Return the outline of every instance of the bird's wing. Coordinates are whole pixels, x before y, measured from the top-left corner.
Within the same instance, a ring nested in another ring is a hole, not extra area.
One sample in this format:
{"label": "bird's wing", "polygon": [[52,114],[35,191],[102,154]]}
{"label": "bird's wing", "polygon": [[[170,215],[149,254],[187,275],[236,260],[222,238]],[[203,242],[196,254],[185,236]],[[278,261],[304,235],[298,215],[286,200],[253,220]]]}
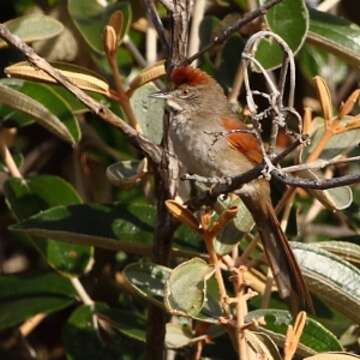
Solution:
{"label": "bird's wing", "polygon": [[[257,164],[262,162],[262,155],[260,147],[257,140],[255,136],[249,133],[242,132],[233,133],[226,136],[228,141],[231,145],[233,147],[243,154],[251,161]],[[220,119],[222,124],[226,130],[239,130],[247,128],[245,124],[235,119],[228,117]]]}

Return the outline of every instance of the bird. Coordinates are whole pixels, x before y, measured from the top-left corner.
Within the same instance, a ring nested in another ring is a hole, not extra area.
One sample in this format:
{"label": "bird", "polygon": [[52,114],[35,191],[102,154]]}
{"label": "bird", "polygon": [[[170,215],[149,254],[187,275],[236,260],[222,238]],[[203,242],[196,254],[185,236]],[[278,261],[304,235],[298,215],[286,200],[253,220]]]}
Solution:
{"label": "bird", "polygon": [[[170,75],[172,86],[171,90],[156,92],[153,97],[165,99],[167,110],[173,113],[169,127],[169,135],[173,143],[174,152],[187,173],[207,178],[223,179],[236,176],[249,170],[263,162],[263,157],[259,143],[254,134],[240,130],[248,129],[247,125],[236,117],[221,85],[212,77],[202,70],[187,65],[175,68]],[[272,270],[278,289],[280,297],[288,303],[291,312],[294,316],[301,310],[307,310],[313,313],[313,305],[310,293],[302,275],[300,268],[278,221],[271,199],[269,182],[263,177],[254,180],[242,186],[237,193],[251,213],[253,217],[262,242],[266,258]]]}

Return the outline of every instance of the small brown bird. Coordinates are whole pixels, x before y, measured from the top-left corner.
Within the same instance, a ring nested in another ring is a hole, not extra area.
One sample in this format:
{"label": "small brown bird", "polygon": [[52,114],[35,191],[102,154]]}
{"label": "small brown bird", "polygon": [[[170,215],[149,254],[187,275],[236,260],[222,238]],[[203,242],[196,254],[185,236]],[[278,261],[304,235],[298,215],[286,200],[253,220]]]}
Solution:
{"label": "small brown bird", "polygon": [[[236,176],[247,171],[262,162],[262,154],[258,143],[254,135],[240,132],[228,134],[230,130],[246,128],[245,124],[235,118],[222,88],[211,76],[200,70],[187,66],[174,69],[171,75],[171,79],[175,86],[174,90],[155,94],[153,96],[166,99],[167,107],[174,115],[169,129],[176,154],[188,173],[210,178],[215,177],[220,178]],[[280,297],[288,301],[291,310],[294,315],[301,309],[313,309],[312,300],[298,265],[289,245],[286,237],[282,231],[271,202],[269,183],[264,179],[257,179],[243,186],[239,191],[239,195],[252,214],[255,221],[263,243],[266,256],[278,285]]]}

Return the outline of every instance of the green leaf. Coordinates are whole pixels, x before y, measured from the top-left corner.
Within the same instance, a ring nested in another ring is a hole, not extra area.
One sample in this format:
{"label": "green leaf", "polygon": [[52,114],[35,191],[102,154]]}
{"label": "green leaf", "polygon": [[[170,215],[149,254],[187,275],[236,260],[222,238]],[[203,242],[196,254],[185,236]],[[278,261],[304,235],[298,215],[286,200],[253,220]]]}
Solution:
{"label": "green leaf", "polygon": [[347,74],[348,67],[345,62],[341,61],[339,58],[334,56],[327,51],[309,44],[305,44],[298,53],[297,58],[300,70],[309,83],[313,84],[313,78],[317,75],[321,76],[328,84],[335,85],[343,81]]}
{"label": "green leaf", "polygon": [[[312,355],[318,352],[331,351],[341,351],[343,350],[341,345],[334,334],[333,334],[318,322],[310,318],[307,318],[304,329],[301,336],[297,352],[302,357]],[[259,310],[251,311],[246,317],[246,321],[262,317],[265,318],[266,325],[261,327],[260,329],[270,336],[275,342],[283,347],[288,326],[293,324],[293,320],[291,315],[287,310],[269,309],[265,309],[263,310]]]}
{"label": "green leaf", "polygon": [[[295,54],[303,46],[309,26],[309,14],[304,0],[284,0],[267,11],[265,18],[268,29],[281,36],[289,46]],[[273,40],[262,40],[259,44],[256,54],[256,58],[260,61],[263,66],[268,69],[277,67],[282,64],[283,52]],[[264,4],[266,0],[259,0],[259,4]]]}
{"label": "green leaf", "polygon": [[[80,131],[76,120],[67,104],[56,94],[44,85],[27,83],[26,86],[22,87],[17,90],[7,86],[0,82],[0,103],[28,115],[41,125],[57,136],[71,144],[75,144],[80,138]],[[24,114],[15,114],[7,109],[2,107],[0,113],[3,117],[5,112],[10,118],[20,117],[20,122],[24,123]]]}
{"label": "green leaf", "polygon": [[[123,359],[126,349],[127,344],[118,336],[113,336],[109,333],[106,333],[107,342],[100,337],[99,330],[94,329],[94,324],[93,317],[94,313],[100,312],[108,309],[107,304],[97,303],[94,309],[84,305],[77,308],[68,319],[63,330],[63,340],[67,359],[72,360],[90,359],[97,360],[95,359],[110,360]],[[126,342],[130,342],[128,338]]]}
{"label": "green leaf", "polygon": [[340,257],[345,260],[357,265],[360,265],[360,245],[346,241],[322,241],[320,242],[312,243],[312,247],[317,247],[323,249],[336,255]]}
{"label": "green leaf", "polygon": [[[355,129],[342,133],[334,134],[325,146],[319,157],[320,159],[329,160],[339,155],[347,153],[356,146],[360,134],[360,130]],[[350,206],[353,200],[352,189],[348,186],[344,186],[325,190],[315,190],[309,189],[308,191],[312,196],[317,198],[325,206],[331,209],[342,210]],[[301,154],[302,161],[305,161],[312,152],[324,133],[324,120],[321,118],[315,118],[313,123],[310,141],[310,145],[304,148]],[[298,173],[301,176],[312,179],[320,179],[319,171],[306,170]],[[348,118],[344,118],[340,121],[346,122]]]}
{"label": "green leaf", "polygon": [[194,258],[179,265],[171,271],[170,276],[166,282],[166,288],[165,305],[170,312],[174,312],[178,314],[183,314],[193,316],[198,314],[205,304],[206,286],[206,281],[210,278],[214,271],[213,267],[203,260],[198,258]]}
{"label": "green leaf", "polygon": [[154,143],[156,144],[160,144],[163,134],[164,101],[159,99],[150,98],[149,95],[159,90],[153,83],[148,83],[143,86],[137,89],[131,97],[130,102],[133,108],[136,117],[139,123],[140,128],[145,137],[146,137]]}
{"label": "green leaf", "polygon": [[124,335],[132,339],[145,343],[146,339],[145,328],[146,325],[144,319],[138,314],[134,311],[131,312],[113,308],[106,308],[102,309],[99,309],[96,313],[101,319],[106,321],[111,327],[119,332]]}
{"label": "green leaf", "polygon": [[291,246],[298,261],[307,282],[311,290],[326,302],[345,315],[354,321],[360,322],[360,290],[359,286],[360,280],[360,270],[354,266],[329,252],[321,249],[311,244],[306,244],[295,242],[291,242]]}
{"label": "green leaf", "polygon": [[[360,136],[360,129],[354,129],[341,133],[335,134],[329,139],[320,155],[320,159],[329,160],[341,154],[346,154],[350,151],[357,146],[357,142]],[[324,131],[324,120],[318,117],[313,120],[312,131],[310,141],[310,145],[305,147],[301,155],[302,159],[307,159],[323,135]],[[350,117],[344,117],[341,121],[341,123],[346,124]]]}
{"label": "green leaf", "polygon": [[[19,221],[23,221],[32,215],[48,208],[56,206],[60,204],[73,204],[80,203],[80,198],[71,185],[60,178],[52,176],[36,176],[24,180],[13,178],[8,179],[4,186],[4,191],[7,202],[11,210]],[[93,250],[91,247],[74,244],[68,244],[48,239],[33,238],[35,245],[46,260],[50,266],[63,273],[74,275],[81,274],[89,270],[92,263]]]}
{"label": "green leaf", "polygon": [[214,247],[216,251],[219,255],[224,255],[230,252],[236,244],[238,244],[242,237],[252,229],[254,225],[254,221],[251,214],[243,202],[240,198],[232,199],[229,198],[223,201],[218,200],[218,202],[223,209],[234,206],[238,207],[238,211],[235,218],[231,221],[227,223],[214,240]]}
{"label": "green leaf", "polygon": [[163,308],[163,303],[165,284],[170,275],[171,269],[166,267],[148,262],[143,262],[139,262],[127,265],[123,271],[125,278],[135,291],[137,294],[146,299]]}
{"label": "green leaf", "polygon": [[38,214],[18,224],[11,227],[12,230],[23,232],[28,234],[56,239],[76,244],[85,244],[113,250],[120,250],[138,253],[143,253],[144,249],[148,249],[152,242],[153,234],[153,228],[155,212],[154,207],[144,204],[134,203],[127,206],[117,204],[111,205],[91,204],[87,204],[63,206],[58,206]]}
{"label": "green leaf", "polygon": [[75,296],[73,288],[69,280],[54,273],[44,273],[40,275],[25,276],[13,275],[0,276],[0,329],[16,325],[29,318],[39,313],[51,313],[59,310],[71,305],[74,301]]}
{"label": "green leaf", "polygon": [[140,182],[144,173],[146,166],[147,162],[144,158],[143,160],[133,160],[121,161],[111,165],[106,169],[106,175],[108,179],[113,185],[121,187],[127,187],[132,186]]}
{"label": "green leaf", "polygon": [[310,26],[306,41],[325,49],[341,57],[346,61],[358,67],[360,66],[360,27],[357,25],[337,16],[332,15],[328,13],[320,12],[310,8]]}
{"label": "green leaf", "polygon": [[186,346],[191,344],[195,341],[192,335],[192,330],[190,327],[183,324],[173,323],[166,323],[166,332],[165,343],[167,348],[174,349],[178,349]]}
{"label": "green leaf", "polygon": [[[52,17],[41,15],[35,15],[33,16],[26,16],[13,19],[6,22],[4,24],[9,31],[14,35],[16,35],[26,42],[32,42],[41,40],[45,40],[56,36],[60,34],[63,30],[63,25],[58,21]],[[9,46],[4,40],[0,39],[0,49]]]}
{"label": "green leaf", "polygon": [[130,4],[127,2],[119,2],[113,3],[105,7],[100,4],[99,2],[91,0],[68,0],[68,10],[70,15],[76,26],[87,43],[92,49],[98,53],[103,53],[103,46],[102,39],[103,31],[112,13],[117,10],[123,11],[124,19],[125,24],[123,37],[126,31],[128,30],[132,15]]}

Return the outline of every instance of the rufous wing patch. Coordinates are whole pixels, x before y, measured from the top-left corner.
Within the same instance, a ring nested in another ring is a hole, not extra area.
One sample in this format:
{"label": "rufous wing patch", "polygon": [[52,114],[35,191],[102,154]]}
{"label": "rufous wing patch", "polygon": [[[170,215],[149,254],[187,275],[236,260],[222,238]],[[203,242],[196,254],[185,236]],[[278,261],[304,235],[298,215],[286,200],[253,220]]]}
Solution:
{"label": "rufous wing patch", "polygon": [[184,66],[176,68],[172,71],[171,75],[171,79],[173,83],[177,86],[184,84],[191,85],[189,86],[207,85],[211,83],[214,79],[209,75],[203,71],[197,69],[190,66]]}
{"label": "rufous wing patch", "polygon": [[[257,140],[255,136],[251,134],[243,132],[236,132],[238,133],[233,133],[226,136],[229,143],[237,150],[243,154],[251,161],[258,164],[262,162],[262,154]],[[242,122],[238,120],[231,118],[222,118],[221,121],[226,130],[247,129],[246,125]]]}

